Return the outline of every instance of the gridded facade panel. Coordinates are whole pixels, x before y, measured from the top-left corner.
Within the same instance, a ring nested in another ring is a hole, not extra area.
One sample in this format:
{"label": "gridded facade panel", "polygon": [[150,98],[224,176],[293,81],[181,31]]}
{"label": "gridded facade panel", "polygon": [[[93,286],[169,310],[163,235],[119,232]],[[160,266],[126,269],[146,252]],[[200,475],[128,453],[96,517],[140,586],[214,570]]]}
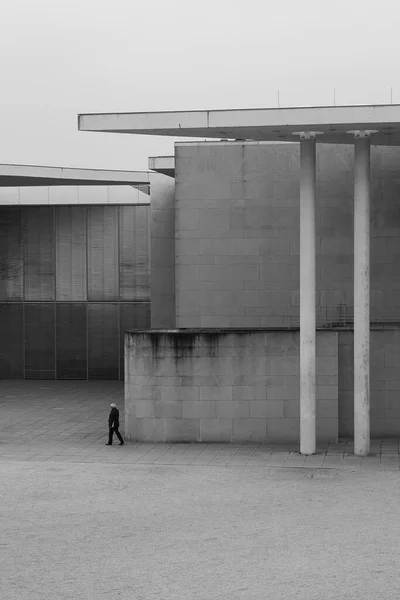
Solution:
{"label": "gridded facade panel", "polygon": [[121,303],[120,308],[120,379],[124,380],[124,337],[125,331],[136,329],[149,329],[151,325],[151,312],[150,303],[126,303],[128,304]]}
{"label": "gridded facade panel", "polygon": [[119,296],[118,267],[118,206],[87,206],[87,213],[88,260],[88,301],[117,301]]}
{"label": "gridded facade panel", "polygon": [[119,305],[108,303],[96,303],[94,304],[88,304],[88,375],[89,379],[119,379]]}
{"label": "gridded facade panel", "polygon": [[54,208],[49,206],[33,206],[31,207],[24,207],[23,212],[24,271],[25,301],[55,301],[55,280],[54,223]]}
{"label": "gridded facade panel", "polygon": [[87,339],[86,316],[86,303],[57,303],[56,308],[56,335],[57,379],[87,379]]}
{"label": "gridded facade panel", "polygon": [[12,257],[10,263],[13,273],[0,274],[0,378],[55,379],[119,379],[124,370],[124,331],[128,329],[150,328],[149,206],[34,206],[20,207],[0,207],[0,257]]}
{"label": "gridded facade panel", "polygon": [[14,303],[12,304],[0,304],[0,379],[17,379],[22,378],[24,374],[23,365],[23,303]]}
{"label": "gridded facade panel", "polygon": [[86,208],[77,206],[64,206],[55,208],[56,222],[56,297],[57,301],[85,301],[87,296],[86,291],[87,287],[86,278]]}
{"label": "gridded facade panel", "polygon": [[150,262],[149,249],[150,245],[149,234],[149,206],[123,206],[119,207],[120,231],[119,241],[120,299],[122,301],[150,302]]}
{"label": "gridded facade panel", "polygon": [[22,209],[19,207],[0,207],[0,214],[0,301],[21,301],[23,297],[23,262],[22,239]]}
{"label": "gridded facade panel", "polygon": [[55,303],[26,303],[24,308],[25,312],[25,379],[55,379]]}

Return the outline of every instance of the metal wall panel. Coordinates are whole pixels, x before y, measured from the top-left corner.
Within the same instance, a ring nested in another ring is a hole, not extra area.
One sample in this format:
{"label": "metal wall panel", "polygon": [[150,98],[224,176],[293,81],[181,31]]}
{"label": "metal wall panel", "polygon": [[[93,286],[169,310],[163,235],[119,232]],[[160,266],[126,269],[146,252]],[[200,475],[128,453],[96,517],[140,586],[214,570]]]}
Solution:
{"label": "metal wall panel", "polygon": [[5,379],[16,379],[23,378],[23,303],[14,303],[12,304],[0,304],[0,378]]}
{"label": "metal wall panel", "polygon": [[18,207],[0,207],[0,300],[23,300],[23,261],[22,238],[22,209]]}
{"label": "metal wall panel", "polygon": [[54,208],[49,206],[23,207],[24,268],[25,301],[49,301],[55,299],[55,267],[54,236]]}
{"label": "metal wall panel", "polygon": [[150,246],[149,235],[149,206],[120,206],[119,210],[120,228],[120,247],[119,251],[120,287],[120,301],[150,301],[150,261],[149,250]]}
{"label": "metal wall panel", "polygon": [[0,256],[12,255],[16,266],[17,276],[0,282],[0,377],[24,377],[31,379],[118,379],[124,370],[124,330],[150,328],[149,206],[120,206],[46,206],[0,207]]}
{"label": "metal wall panel", "polygon": [[118,207],[112,206],[88,206],[87,210],[88,264],[88,301],[103,301],[118,300],[119,293],[118,274]]}
{"label": "metal wall panel", "polygon": [[151,325],[151,320],[150,303],[129,303],[125,304],[121,303],[120,306],[120,379],[124,380],[124,335],[126,331],[134,329],[149,329]]}
{"label": "metal wall panel", "polygon": [[86,292],[87,285],[86,280],[86,208],[77,206],[64,206],[55,208],[56,223],[56,297],[57,301],[79,301],[86,300],[87,295]]}
{"label": "metal wall panel", "polygon": [[107,303],[88,304],[88,371],[89,379],[119,379],[119,305]]}
{"label": "metal wall panel", "polygon": [[57,372],[57,379],[87,379],[87,339],[86,316],[86,303],[57,303],[56,308],[56,350]]}
{"label": "metal wall panel", "polygon": [[27,303],[25,306],[25,379],[55,379],[55,303]]}

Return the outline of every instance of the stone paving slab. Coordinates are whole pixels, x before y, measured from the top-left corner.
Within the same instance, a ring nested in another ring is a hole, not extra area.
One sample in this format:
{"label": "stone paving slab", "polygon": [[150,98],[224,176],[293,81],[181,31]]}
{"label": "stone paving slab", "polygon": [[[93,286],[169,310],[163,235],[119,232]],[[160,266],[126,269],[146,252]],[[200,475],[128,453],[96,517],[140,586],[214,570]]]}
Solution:
{"label": "stone paving slab", "polygon": [[245,444],[206,444],[187,443],[175,444],[127,442],[121,448],[116,441],[112,447],[105,446],[108,434],[107,423],[110,402],[115,402],[121,411],[121,432],[124,436],[123,417],[123,382],[0,381],[0,461],[40,461],[109,463],[114,464],[175,465],[237,467],[359,470],[382,470],[399,471],[399,440],[391,438],[371,441],[371,455],[364,458],[355,457],[353,440],[342,439],[336,444],[318,445],[316,455],[306,457],[299,454],[299,448],[297,444],[271,445],[253,443]]}

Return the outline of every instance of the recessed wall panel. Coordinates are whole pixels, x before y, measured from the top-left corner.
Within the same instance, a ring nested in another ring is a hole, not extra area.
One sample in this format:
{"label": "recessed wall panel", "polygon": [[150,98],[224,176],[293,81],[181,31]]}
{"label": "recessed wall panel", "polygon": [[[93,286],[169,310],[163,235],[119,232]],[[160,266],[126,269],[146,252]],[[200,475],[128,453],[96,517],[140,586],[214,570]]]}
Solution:
{"label": "recessed wall panel", "polygon": [[0,304],[0,379],[18,379],[23,377],[23,303],[14,303],[12,304]]}
{"label": "recessed wall panel", "polygon": [[25,303],[25,379],[55,379],[55,303]]}
{"label": "recessed wall panel", "polygon": [[86,303],[57,303],[56,308],[56,350],[57,372],[57,379],[87,379],[87,342],[86,315]]}
{"label": "recessed wall panel", "polygon": [[150,267],[149,244],[149,206],[119,206],[120,230],[120,241],[119,256],[120,264],[119,268],[120,274],[120,301],[150,301]]}
{"label": "recessed wall panel", "polygon": [[87,206],[87,215],[88,223],[87,227],[88,245],[88,301],[103,301],[118,300],[118,207],[112,206]]}
{"label": "recessed wall panel", "polygon": [[88,304],[88,371],[89,379],[99,379],[108,380],[119,379],[119,304],[99,303],[97,304]]}
{"label": "recessed wall panel", "polygon": [[124,335],[126,331],[134,329],[149,329],[151,326],[151,322],[150,303],[146,303],[134,303],[120,304],[120,379],[124,380]]}
{"label": "recessed wall panel", "polygon": [[86,281],[86,208],[77,206],[64,206],[55,208],[56,224],[56,297],[57,301],[79,301],[86,300],[87,295],[86,290],[87,286]]}
{"label": "recessed wall panel", "polygon": [[54,236],[54,211],[53,207],[46,206],[23,207],[23,224],[24,258],[25,270],[24,274],[25,296],[25,301],[49,301],[55,299],[55,267]]}
{"label": "recessed wall panel", "polygon": [[22,300],[23,296],[23,261],[22,238],[22,209],[18,207],[0,207],[0,300],[10,300],[15,301]]}

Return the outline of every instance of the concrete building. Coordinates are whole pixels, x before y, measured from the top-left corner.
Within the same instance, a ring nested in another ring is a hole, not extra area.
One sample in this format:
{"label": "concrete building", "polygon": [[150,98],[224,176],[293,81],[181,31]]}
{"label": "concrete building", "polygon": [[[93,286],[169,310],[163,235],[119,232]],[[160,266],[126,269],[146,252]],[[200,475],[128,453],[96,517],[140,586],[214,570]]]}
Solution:
{"label": "concrete building", "polygon": [[[175,240],[160,236],[166,242],[161,269],[175,269],[175,308],[153,322],[178,331],[128,335],[127,430],[144,439],[273,439],[279,418],[281,438],[300,439],[301,453],[314,454],[320,421],[320,437],[354,434],[356,455],[368,454],[370,435],[400,435],[399,374],[400,352],[397,263],[400,256],[398,195],[400,128],[400,105],[335,107],[83,115],[78,118],[80,130],[227,139],[237,141],[177,144],[175,152],[176,201],[166,207],[164,224],[175,211]],[[257,365],[252,371],[251,354],[237,363],[238,373],[223,360],[224,348],[251,348],[253,343],[232,342],[232,328],[248,328],[244,335],[258,338],[261,328],[289,329],[285,339],[270,345],[272,333],[265,333]],[[247,379],[244,386],[236,383],[248,371],[262,379],[261,391]],[[246,398],[235,387],[251,387],[254,395]],[[204,327],[215,330],[212,343],[204,338]],[[300,328],[298,340],[290,342],[290,329]],[[271,366],[276,357],[282,371],[278,374]],[[218,396],[218,385],[225,376],[225,390]],[[317,357],[317,338],[326,352]],[[162,221],[163,205],[158,206],[157,223]],[[330,340],[315,333],[324,327]],[[191,378],[190,390],[183,390],[186,378]],[[213,378],[212,390],[207,390],[206,378]],[[162,169],[168,168],[168,159],[160,159]],[[185,404],[190,394],[193,407]],[[199,329],[183,333],[180,328]],[[264,401],[257,409],[251,403]],[[157,389],[148,396],[151,385]]]}
{"label": "concrete building", "polygon": [[152,192],[155,206],[159,187],[174,186],[171,179],[157,173],[104,171],[11,165],[0,165],[0,378],[55,379],[124,379],[123,336],[127,328],[149,328],[151,324],[150,295],[150,196]]}

